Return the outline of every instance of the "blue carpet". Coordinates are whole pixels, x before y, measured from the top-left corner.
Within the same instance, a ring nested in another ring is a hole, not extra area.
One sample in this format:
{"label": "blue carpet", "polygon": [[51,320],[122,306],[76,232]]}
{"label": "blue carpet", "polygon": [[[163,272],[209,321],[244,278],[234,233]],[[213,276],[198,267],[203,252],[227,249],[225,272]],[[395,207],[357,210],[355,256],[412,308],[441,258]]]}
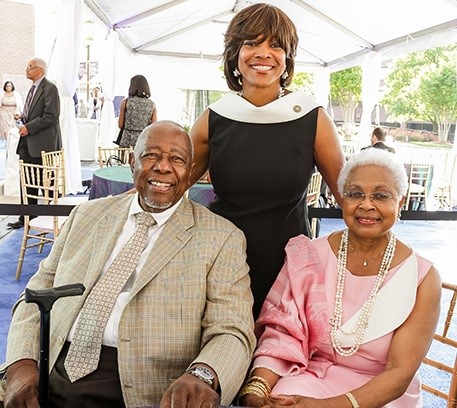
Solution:
{"label": "blue carpet", "polygon": [[[7,333],[11,318],[11,309],[30,278],[36,271],[41,260],[49,254],[50,246],[45,246],[42,254],[38,254],[36,247],[26,251],[20,282],[15,282],[15,274],[22,235],[22,230],[14,230],[0,241],[1,262],[0,267],[0,283],[2,296],[0,296],[0,349],[0,362],[4,361],[5,357]],[[452,267],[457,264],[457,252],[454,247],[455,222],[435,222],[409,221],[397,223],[394,230],[398,237],[405,241],[426,257],[433,260],[443,276],[443,280],[447,280],[451,283],[456,283],[456,277]],[[445,390],[449,386],[450,376],[442,373],[437,374],[435,370],[425,367],[421,367],[421,375],[427,379],[427,383],[437,384],[438,388]],[[452,364],[455,357],[455,351],[443,345],[433,345],[429,353],[434,356],[439,355],[448,363]],[[336,230],[343,228],[344,224],[341,219],[325,219],[321,224],[320,234],[324,235]],[[444,408],[446,404],[442,400],[424,392],[424,408]],[[451,337],[457,339],[457,326],[453,320]],[[443,315],[438,323],[442,326],[444,319]]]}
{"label": "blue carpet", "polygon": [[23,233],[22,229],[19,230],[13,230],[0,241],[0,251],[1,255],[0,270],[0,284],[1,288],[0,305],[0,314],[1,318],[0,325],[0,362],[4,362],[5,358],[7,332],[11,321],[11,310],[13,305],[23,291],[26,284],[32,275],[37,271],[39,263],[44,257],[48,255],[51,247],[50,245],[45,245],[40,255],[37,247],[26,250],[20,281],[18,283],[15,279],[16,269],[19,256],[19,252]]}

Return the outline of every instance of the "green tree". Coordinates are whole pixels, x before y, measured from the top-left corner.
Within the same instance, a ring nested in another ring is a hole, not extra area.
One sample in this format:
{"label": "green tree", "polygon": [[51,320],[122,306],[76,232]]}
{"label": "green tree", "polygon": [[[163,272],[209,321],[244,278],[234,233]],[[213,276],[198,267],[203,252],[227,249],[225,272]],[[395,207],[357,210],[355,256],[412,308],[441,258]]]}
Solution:
{"label": "green tree", "polygon": [[438,127],[438,133],[440,141],[447,141],[448,136],[451,125],[457,118],[457,72],[455,67],[448,65],[437,70],[427,73],[423,78],[419,86],[419,102],[424,112],[433,112],[432,120]]}
{"label": "green tree", "polygon": [[408,120],[418,120],[432,122],[442,142],[447,141],[450,125],[457,119],[457,46],[440,47],[413,53],[404,58],[397,60],[386,80],[387,91],[383,98],[381,103],[391,115],[393,120],[404,122]]}
{"label": "green tree", "polygon": [[335,101],[341,107],[344,121],[346,125],[354,123],[355,115],[355,111],[361,101],[362,85],[362,70],[360,66],[356,66],[343,70],[331,73],[330,78],[330,93],[332,101]]}
{"label": "green tree", "polygon": [[308,72],[295,72],[294,75],[292,82],[288,88],[293,91],[301,89],[303,90],[311,96],[313,97],[314,96],[312,91],[311,86],[313,82],[313,74]]}

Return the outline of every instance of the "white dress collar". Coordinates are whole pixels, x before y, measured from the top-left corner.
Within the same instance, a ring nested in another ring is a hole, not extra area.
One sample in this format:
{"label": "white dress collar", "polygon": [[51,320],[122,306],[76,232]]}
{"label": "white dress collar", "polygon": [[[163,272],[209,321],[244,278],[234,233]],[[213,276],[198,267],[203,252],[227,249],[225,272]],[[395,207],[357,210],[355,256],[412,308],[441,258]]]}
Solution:
{"label": "white dress collar", "polygon": [[316,101],[311,98],[302,91],[296,91],[277,99],[266,105],[258,107],[252,104],[237,94],[232,92],[228,93],[217,101],[209,106],[211,110],[226,118],[240,122],[266,124],[292,121],[302,117],[319,105]]}
{"label": "white dress collar", "polygon": [[[407,318],[415,305],[418,277],[416,257],[413,252],[387,283],[379,290],[362,343],[363,344],[383,336],[391,332],[400,326]],[[350,335],[343,333],[343,331],[347,333],[353,330],[362,310],[360,309],[337,331],[337,337],[340,343],[344,347],[351,347],[355,341],[355,334]]]}

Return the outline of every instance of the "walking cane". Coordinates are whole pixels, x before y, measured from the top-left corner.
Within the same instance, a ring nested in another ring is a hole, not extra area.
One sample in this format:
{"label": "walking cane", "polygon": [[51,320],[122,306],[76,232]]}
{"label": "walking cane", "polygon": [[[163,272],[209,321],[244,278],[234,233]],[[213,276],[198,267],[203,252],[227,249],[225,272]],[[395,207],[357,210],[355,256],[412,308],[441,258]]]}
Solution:
{"label": "walking cane", "polygon": [[36,303],[41,313],[40,324],[40,348],[39,371],[39,400],[41,408],[48,408],[49,404],[49,357],[50,335],[50,312],[55,301],[61,297],[78,296],[84,293],[85,288],[81,283],[73,284],[50,288],[43,290],[37,290],[25,289],[25,303]]}

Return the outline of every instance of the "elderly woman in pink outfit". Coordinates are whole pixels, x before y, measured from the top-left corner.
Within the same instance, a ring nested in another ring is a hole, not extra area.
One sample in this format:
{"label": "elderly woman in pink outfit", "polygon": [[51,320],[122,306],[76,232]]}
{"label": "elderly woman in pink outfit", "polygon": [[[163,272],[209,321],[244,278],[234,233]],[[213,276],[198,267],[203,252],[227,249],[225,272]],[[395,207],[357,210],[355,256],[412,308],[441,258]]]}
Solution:
{"label": "elderly woman in pink outfit", "polygon": [[303,235],[291,239],[286,248],[286,261],[263,306],[256,328],[259,341],[253,364],[251,375],[239,393],[243,404],[250,407],[351,408],[364,407],[413,408],[422,406],[418,369],[429,347],[439,316],[441,285],[439,274],[431,262],[423,258],[405,243],[395,237],[392,228],[399,217],[407,187],[407,179],[403,164],[391,153],[377,149],[367,149],[352,156],[339,175],[338,188],[344,198],[342,208],[346,229],[311,241]]}

